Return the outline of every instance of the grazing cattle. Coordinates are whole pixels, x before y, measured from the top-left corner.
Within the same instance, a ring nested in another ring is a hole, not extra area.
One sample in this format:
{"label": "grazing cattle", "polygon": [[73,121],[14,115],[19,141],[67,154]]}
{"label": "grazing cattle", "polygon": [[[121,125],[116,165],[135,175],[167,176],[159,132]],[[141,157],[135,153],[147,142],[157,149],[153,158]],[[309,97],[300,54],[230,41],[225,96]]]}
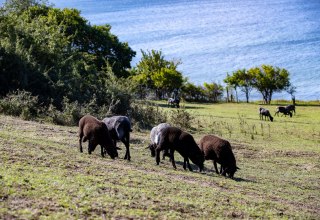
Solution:
{"label": "grazing cattle", "polygon": [[117,148],[116,147],[112,141],[107,127],[105,124],[94,117],[90,115],[85,115],[87,116],[82,117],[79,122],[79,129],[78,133],[79,137],[79,145],[81,154],[83,152],[82,143],[82,142],[89,141],[88,146],[88,153],[91,154],[95,149],[97,145],[101,145],[101,154],[103,158],[105,155],[105,151],[107,152],[109,156],[113,159],[118,156]]}
{"label": "grazing cattle", "polygon": [[180,102],[180,98],[176,97],[178,98],[172,99],[174,98],[169,98],[168,101],[168,107],[171,106],[171,107],[175,107],[179,108],[180,106],[179,107]]}
{"label": "grazing cattle", "polygon": [[117,141],[121,141],[125,146],[126,147],[126,151],[124,159],[130,160],[131,159],[129,147],[130,147],[130,132],[132,132],[131,125],[129,118],[125,116],[112,116],[114,117],[104,118],[103,121],[108,129],[115,146],[116,146]]}
{"label": "grazing cattle", "polygon": [[261,107],[260,106],[259,111],[260,120],[264,120],[263,119],[264,116],[266,121],[267,116],[272,123],[273,119],[273,118],[270,113],[269,110]]}
{"label": "grazing cattle", "polygon": [[[239,169],[236,165],[236,161],[230,144],[228,141],[216,136],[212,135],[205,135],[200,141],[199,146],[204,155],[205,160],[212,160],[215,168],[216,173],[219,174],[226,176],[227,173],[229,177],[233,179],[234,177],[234,173]],[[221,172],[218,172],[217,163],[221,164],[220,171]]]}
{"label": "grazing cattle", "polygon": [[282,106],[278,106],[276,109],[275,115],[278,115],[279,117],[279,113],[283,113],[282,114],[281,116],[286,115],[284,116],[289,115],[291,118],[292,116],[292,115],[291,111],[286,108],[287,107]]}
{"label": "grazing cattle", "polygon": [[294,114],[296,114],[295,109],[295,105],[288,105],[284,108],[288,109],[286,110],[292,112],[290,113],[294,112]]}
{"label": "grazing cattle", "polygon": [[189,159],[195,164],[199,167],[200,171],[204,170],[203,169],[204,158],[203,155],[191,134],[185,132],[178,128],[174,127],[165,127],[159,134],[158,141],[156,142],[157,146],[155,150],[156,162],[158,166],[160,162],[160,151],[162,150],[169,149],[172,166],[176,169],[174,157],[174,151],[177,150],[184,159],[183,168],[186,169],[186,165],[188,165],[189,170],[192,171],[189,161]]}

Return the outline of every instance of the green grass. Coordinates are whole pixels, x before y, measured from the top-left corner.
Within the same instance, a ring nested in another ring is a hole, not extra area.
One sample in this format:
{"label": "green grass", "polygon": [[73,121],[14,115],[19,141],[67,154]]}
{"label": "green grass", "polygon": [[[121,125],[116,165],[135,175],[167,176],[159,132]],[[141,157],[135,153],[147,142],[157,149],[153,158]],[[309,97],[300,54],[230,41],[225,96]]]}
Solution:
{"label": "green grass", "polygon": [[[258,110],[259,104],[187,104],[183,105],[195,118],[191,132],[197,141],[205,134],[211,133],[219,135],[231,141],[237,160],[237,164],[241,169],[235,175],[236,179],[232,180],[215,174],[212,169],[212,162],[206,161],[205,165],[207,169],[204,173],[184,171],[181,164],[183,159],[176,153],[177,170],[173,169],[169,161],[164,159],[158,167],[146,148],[149,142],[149,131],[133,132],[131,140],[131,151],[132,161],[128,162],[122,159],[125,152],[123,144],[118,145],[124,149],[118,152],[122,158],[113,160],[108,157],[102,159],[99,148],[91,155],[78,152],[77,127],[64,127],[34,122],[30,122],[11,117],[0,115],[0,219],[108,219],[112,218],[181,219],[250,218],[287,218],[320,219],[320,108],[315,106],[298,106],[296,115],[292,117],[275,117],[274,122],[259,121]],[[276,106],[267,106],[273,113]],[[174,111],[174,109],[164,108],[165,111]],[[158,103],[164,106],[164,101]]]}

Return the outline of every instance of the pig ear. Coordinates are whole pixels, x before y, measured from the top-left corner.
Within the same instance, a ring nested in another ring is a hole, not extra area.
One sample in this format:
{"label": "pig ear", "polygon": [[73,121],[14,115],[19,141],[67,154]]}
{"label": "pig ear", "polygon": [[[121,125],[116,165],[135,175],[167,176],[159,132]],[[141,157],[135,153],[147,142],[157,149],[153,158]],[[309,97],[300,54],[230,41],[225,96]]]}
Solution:
{"label": "pig ear", "polygon": [[235,168],[238,170],[240,170],[240,168],[238,167]]}
{"label": "pig ear", "polygon": [[116,148],[117,150],[121,150],[121,148],[117,147]]}

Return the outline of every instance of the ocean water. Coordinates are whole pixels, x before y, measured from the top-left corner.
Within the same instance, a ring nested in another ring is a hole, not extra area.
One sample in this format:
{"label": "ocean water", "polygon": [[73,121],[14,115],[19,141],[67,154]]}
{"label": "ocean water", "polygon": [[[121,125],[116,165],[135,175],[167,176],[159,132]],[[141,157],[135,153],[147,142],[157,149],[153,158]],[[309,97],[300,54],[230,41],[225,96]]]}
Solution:
{"label": "ocean water", "polygon": [[[289,71],[292,84],[297,87],[296,98],[306,100],[320,100],[320,0],[191,0],[102,0],[98,1],[88,0],[50,0],[56,7],[63,8],[68,7],[80,9],[82,15],[92,24],[102,25],[107,23],[112,26],[112,33],[118,36],[120,40],[128,42],[131,48],[137,52],[137,56],[132,60],[132,67],[141,59],[141,50],[161,50],[167,59],[174,59],[183,61],[178,69],[193,82],[197,84],[203,84],[203,82],[215,82],[222,83],[227,73],[231,73],[240,68],[249,68],[265,64],[281,67]],[[286,93],[276,93],[273,98],[290,99],[290,95]],[[252,99],[262,99],[258,92],[252,92]]]}

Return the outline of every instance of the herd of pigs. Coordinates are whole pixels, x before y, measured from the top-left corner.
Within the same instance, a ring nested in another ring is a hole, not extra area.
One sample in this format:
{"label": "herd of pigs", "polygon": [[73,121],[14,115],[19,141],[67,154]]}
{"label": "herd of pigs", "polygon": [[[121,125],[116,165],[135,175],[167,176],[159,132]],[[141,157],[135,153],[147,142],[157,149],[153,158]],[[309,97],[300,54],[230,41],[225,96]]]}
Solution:
{"label": "herd of pigs", "polygon": [[[156,158],[157,166],[160,162],[160,152],[163,152],[163,159],[167,156],[172,161],[172,166],[176,169],[174,157],[174,152],[176,151],[184,158],[183,167],[185,170],[188,165],[188,170],[192,171],[192,168],[189,162],[189,158],[195,165],[199,167],[200,173],[204,168],[204,160],[212,160],[217,174],[226,175],[233,179],[235,172],[239,169],[236,165],[236,161],[230,144],[228,141],[213,135],[206,135],[199,140],[199,145],[197,144],[192,135],[176,127],[173,127],[166,123],[161,123],[152,129],[150,133],[150,143],[148,147],[151,152],[151,156]],[[106,152],[112,159],[118,156],[118,151],[119,149],[116,145],[117,141],[122,141],[126,148],[126,151],[124,159],[129,160],[131,159],[129,146],[130,144],[130,132],[132,132],[131,125],[129,118],[125,116],[115,116],[106,118],[101,121],[90,115],[86,115],[79,120],[79,140],[80,152],[83,152],[82,143],[88,140],[88,153],[91,154],[95,149],[97,145],[101,145],[101,154],[103,158]],[[220,171],[218,171],[217,164],[218,162],[220,165]]]}
{"label": "herd of pigs", "polygon": [[[214,135],[206,135],[200,139],[199,144],[197,144],[192,135],[176,127],[173,127],[166,123],[162,123],[152,128],[150,135],[150,143],[148,147],[151,152],[151,156],[156,158],[156,164],[159,165],[160,161],[160,152],[163,151],[163,159],[167,156],[172,161],[172,166],[176,169],[174,157],[175,150],[184,158],[183,168],[192,171],[189,159],[199,167],[200,172],[204,169],[204,160],[212,160],[215,168],[216,173],[233,178],[235,173],[239,169],[236,165],[236,161],[229,142]],[[131,125],[129,118],[125,116],[115,116],[106,118],[101,121],[91,115],[86,115],[79,120],[79,138],[80,152],[83,152],[82,142],[88,141],[88,153],[91,154],[95,149],[97,145],[101,145],[101,154],[104,158],[106,152],[112,159],[118,156],[119,149],[116,145],[117,141],[122,141],[126,148],[126,151],[124,159],[131,160],[129,145],[130,147],[130,132],[132,132]],[[279,105],[275,114],[291,115],[292,118],[292,112],[296,113],[294,104],[283,107]],[[270,121],[274,121],[268,109],[260,108],[259,111],[260,119],[269,117]],[[221,164],[218,172],[217,163]]]}

